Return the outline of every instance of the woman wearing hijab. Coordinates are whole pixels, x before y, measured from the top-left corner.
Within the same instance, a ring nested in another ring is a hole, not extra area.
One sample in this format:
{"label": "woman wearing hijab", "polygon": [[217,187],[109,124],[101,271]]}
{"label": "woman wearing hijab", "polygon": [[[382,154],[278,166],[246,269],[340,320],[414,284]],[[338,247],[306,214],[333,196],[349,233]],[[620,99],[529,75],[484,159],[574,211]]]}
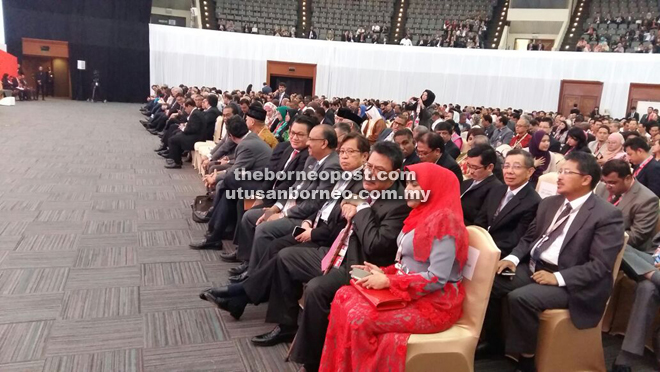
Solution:
{"label": "woman wearing hijab", "polygon": [[538,178],[543,174],[551,172],[556,172],[558,168],[558,164],[562,159],[555,153],[549,151],[550,145],[550,135],[542,130],[538,130],[532,137],[529,144],[529,152],[534,158],[534,165],[535,171],[532,175],[529,182],[535,186],[538,181]]}
{"label": "woman wearing hijab", "polygon": [[426,126],[427,128],[432,129],[430,126],[433,122],[432,116],[432,108],[430,107],[433,103],[435,99],[435,94],[429,90],[425,90],[418,99],[414,98],[414,97],[409,100],[405,106],[405,110],[413,112],[414,116],[414,123],[413,127],[420,125]]}
{"label": "woman wearing hijab", "polygon": [[[408,204],[413,210],[404,222],[404,226],[397,239],[398,247],[396,264],[383,268],[367,263],[352,267],[364,270],[371,274],[355,282],[354,286],[346,286],[338,291],[333,300],[321,363],[319,371],[404,371],[408,339],[411,333],[434,333],[444,331],[453,325],[462,315],[462,304],[465,294],[462,284],[462,270],[467,258],[468,234],[464,225],[459,193],[459,183],[449,170],[432,163],[419,163],[405,168],[416,175],[416,181],[408,182],[406,193],[424,191],[429,193],[429,199],[422,203],[419,198],[409,199]],[[407,306],[397,310],[379,311],[354,287],[359,286],[369,289],[388,291],[404,300]]]}
{"label": "woman wearing hijab", "polygon": [[265,122],[266,126],[270,129],[271,127],[277,119],[277,106],[271,102],[266,102],[264,105],[264,109],[266,112],[266,117]]}
{"label": "woman wearing hijab", "polygon": [[[283,119],[279,121],[273,133],[276,139],[280,142],[288,141],[289,137],[289,128],[292,121],[295,118],[297,111],[296,109],[288,109],[285,107],[280,107],[277,109],[278,113],[278,117],[283,115]],[[284,114],[281,113],[284,112]]]}
{"label": "woman wearing hijab", "polygon": [[608,161],[614,159],[621,159],[625,161],[628,161],[627,155],[624,149],[624,143],[625,141],[623,135],[618,132],[614,132],[608,136],[606,143],[607,148],[605,152],[603,153],[603,157],[597,160],[601,166]]}
{"label": "woman wearing hijab", "polygon": [[362,131],[363,135],[367,138],[371,146],[375,144],[379,137],[381,133],[386,127],[385,121],[380,114],[376,106],[372,105],[366,110],[366,114],[368,118],[367,122],[363,126]]}
{"label": "woman wearing hijab", "polygon": [[580,151],[584,152],[591,153],[587,145],[587,137],[585,133],[581,128],[574,127],[568,130],[567,135],[566,144],[562,147],[561,152],[564,156],[574,151]]}

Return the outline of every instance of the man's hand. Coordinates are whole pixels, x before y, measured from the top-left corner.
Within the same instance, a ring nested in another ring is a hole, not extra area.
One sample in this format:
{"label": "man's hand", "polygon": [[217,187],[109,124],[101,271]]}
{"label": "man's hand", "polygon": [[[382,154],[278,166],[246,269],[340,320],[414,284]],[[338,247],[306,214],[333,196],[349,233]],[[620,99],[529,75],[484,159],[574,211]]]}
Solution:
{"label": "man's hand", "polygon": [[222,165],[227,164],[228,164],[230,160],[229,159],[227,156],[224,156],[224,157],[218,160],[218,164]]}
{"label": "man's hand", "polygon": [[280,212],[281,213],[276,213],[271,215],[267,220],[269,222],[278,220],[282,218],[284,218],[284,214]]}
{"label": "man's hand", "polygon": [[342,206],[342,214],[347,221],[350,222],[357,212],[357,208],[355,205],[349,204],[345,204],[343,205]]}
{"label": "man's hand", "polygon": [[275,206],[268,208],[263,208],[263,213],[261,217],[257,220],[256,225],[258,225],[269,220],[272,215],[276,213],[279,213],[279,209]]}
{"label": "man's hand", "polygon": [[509,269],[514,272],[516,271],[516,265],[511,261],[502,259],[498,262],[497,273],[497,274],[501,274],[505,269]]}
{"label": "man's hand", "polygon": [[306,230],[311,230],[312,228],[312,226],[310,222],[306,220],[302,222],[301,227]]}
{"label": "man's hand", "polygon": [[201,165],[202,169],[207,170],[210,163],[210,160],[207,158],[206,158],[202,161]]}
{"label": "man's hand", "polygon": [[304,243],[310,241],[311,241],[311,229],[307,229],[302,233],[300,234],[294,239],[300,243]]}
{"label": "man's hand", "polygon": [[548,285],[557,286],[558,282],[556,276],[552,273],[542,270],[536,272],[532,275],[532,279],[535,281],[539,284],[544,285]]}

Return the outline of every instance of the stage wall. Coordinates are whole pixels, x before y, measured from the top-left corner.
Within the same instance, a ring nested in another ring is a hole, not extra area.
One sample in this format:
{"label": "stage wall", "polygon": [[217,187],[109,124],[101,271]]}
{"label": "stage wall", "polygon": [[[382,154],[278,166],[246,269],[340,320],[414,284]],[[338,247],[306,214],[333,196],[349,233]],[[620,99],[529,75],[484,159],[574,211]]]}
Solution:
{"label": "stage wall", "polygon": [[425,88],[436,92],[436,102],[520,108],[527,110],[557,110],[561,79],[602,81],[604,85],[600,111],[609,110],[614,117],[624,116],[630,83],[660,83],[660,59],[656,55],[634,54],[555,52],[540,52],[409,47],[393,45],[370,45],[233,33],[156,25],[150,24],[150,79],[152,84],[159,83],[215,86],[224,90],[245,89],[249,83],[258,89],[266,78],[267,60],[284,61],[317,64],[316,94],[330,96],[345,96],[403,100],[419,95]]}

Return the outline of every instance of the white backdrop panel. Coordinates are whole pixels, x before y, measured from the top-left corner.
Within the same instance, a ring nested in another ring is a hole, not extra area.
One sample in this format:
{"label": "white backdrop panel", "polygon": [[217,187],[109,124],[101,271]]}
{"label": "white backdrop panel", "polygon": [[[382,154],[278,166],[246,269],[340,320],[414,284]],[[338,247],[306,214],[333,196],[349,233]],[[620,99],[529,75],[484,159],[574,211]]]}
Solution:
{"label": "white backdrop panel", "polygon": [[527,110],[557,110],[561,79],[602,81],[604,85],[600,110],[609,109],[612,115],[619,117],[625,115],[629,83],[660,83],[660,59],[656,55],[640,54],[546,52],[406,47],[391,45],[374,45],[287,38],[156,25],[150,24],[151,84],[177,84],[216,86],[225,90],[244,89],[251,83],[257,90],[266,79],[267,60],[317,64],[316,93],[328,96],[345,96],[403,100],[419,95],[425,88],[436,92],[436,102],[520,108]]}

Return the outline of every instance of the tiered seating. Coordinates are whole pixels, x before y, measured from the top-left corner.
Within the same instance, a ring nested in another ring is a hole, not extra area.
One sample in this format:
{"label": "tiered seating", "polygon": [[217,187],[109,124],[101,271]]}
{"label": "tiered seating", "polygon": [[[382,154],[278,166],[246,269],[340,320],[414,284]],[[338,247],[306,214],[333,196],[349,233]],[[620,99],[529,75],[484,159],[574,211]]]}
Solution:
{"label": "tiered seating", "polygon": [[288,31],[293,27],[297,27],[298,13],[298,2],[290,0],[256,0],[252,1],[228,0],[217,0],[216,5],[216,12],[219,26],[229,27],[233,22],[233,31],[239,32],[243,32],[246,25],[251,29],[255,23],[258,29],[258,33],[264,35],[273,35],[275,29],[280,30],[284,29]]}
{"label": "tiered seating", "polygon": [[[394,4],[394,0],[313,0],[311,4],[312,6],[312,23],[314,27],[319,34],[319,39],[327,40],[328,32],[332,30],[331,36],[334,35],[333,40],[339,41],[344,32],[349,31],[355,36],[357,30],[361,28],[365,30],[365,36],[372,30],[372,26],[377,25],[380,27],[381,33],[385,31],[385,26],[389,27],[393,13]],[[379,36],[374,33],[373,38]]]}
{"label": "tiered seating", "polygon": [[[463,22],[471,31],[467,31],[471,34],[464,37],[468,39],[477,35],[479,31],[478,28],[479,20],[484,22],[491,19],[494,7],[498,1],[492,0],[444,0],[440,1],[424,0],[411,0],[407,14],[406,31],[412,38],[413,44],[417,45],[419,38],[431,39],[437,35],[442,36],[447,34],[447,30],[442,29],[446,22],[453,25],[459,25]],[[447,45],[451,37],[445,37],[442,39],[447,39]]]}
{"label": "tiered seating", "polygon": [[[592,51],[647,52],[653,48],[656,44],[660,10],[659,3],[655,0],[593,0],[589,8],[588,16],[582,25],[583,37],[588,43],[589,47],[580,44],[580,49]],[[653,40],[649,40],[650,34],[654,35]],[[604,40],[607,45],[606,49],[604,44],[599,46]],[[619,43],[621,43],[621,48],[616,50]]]}

